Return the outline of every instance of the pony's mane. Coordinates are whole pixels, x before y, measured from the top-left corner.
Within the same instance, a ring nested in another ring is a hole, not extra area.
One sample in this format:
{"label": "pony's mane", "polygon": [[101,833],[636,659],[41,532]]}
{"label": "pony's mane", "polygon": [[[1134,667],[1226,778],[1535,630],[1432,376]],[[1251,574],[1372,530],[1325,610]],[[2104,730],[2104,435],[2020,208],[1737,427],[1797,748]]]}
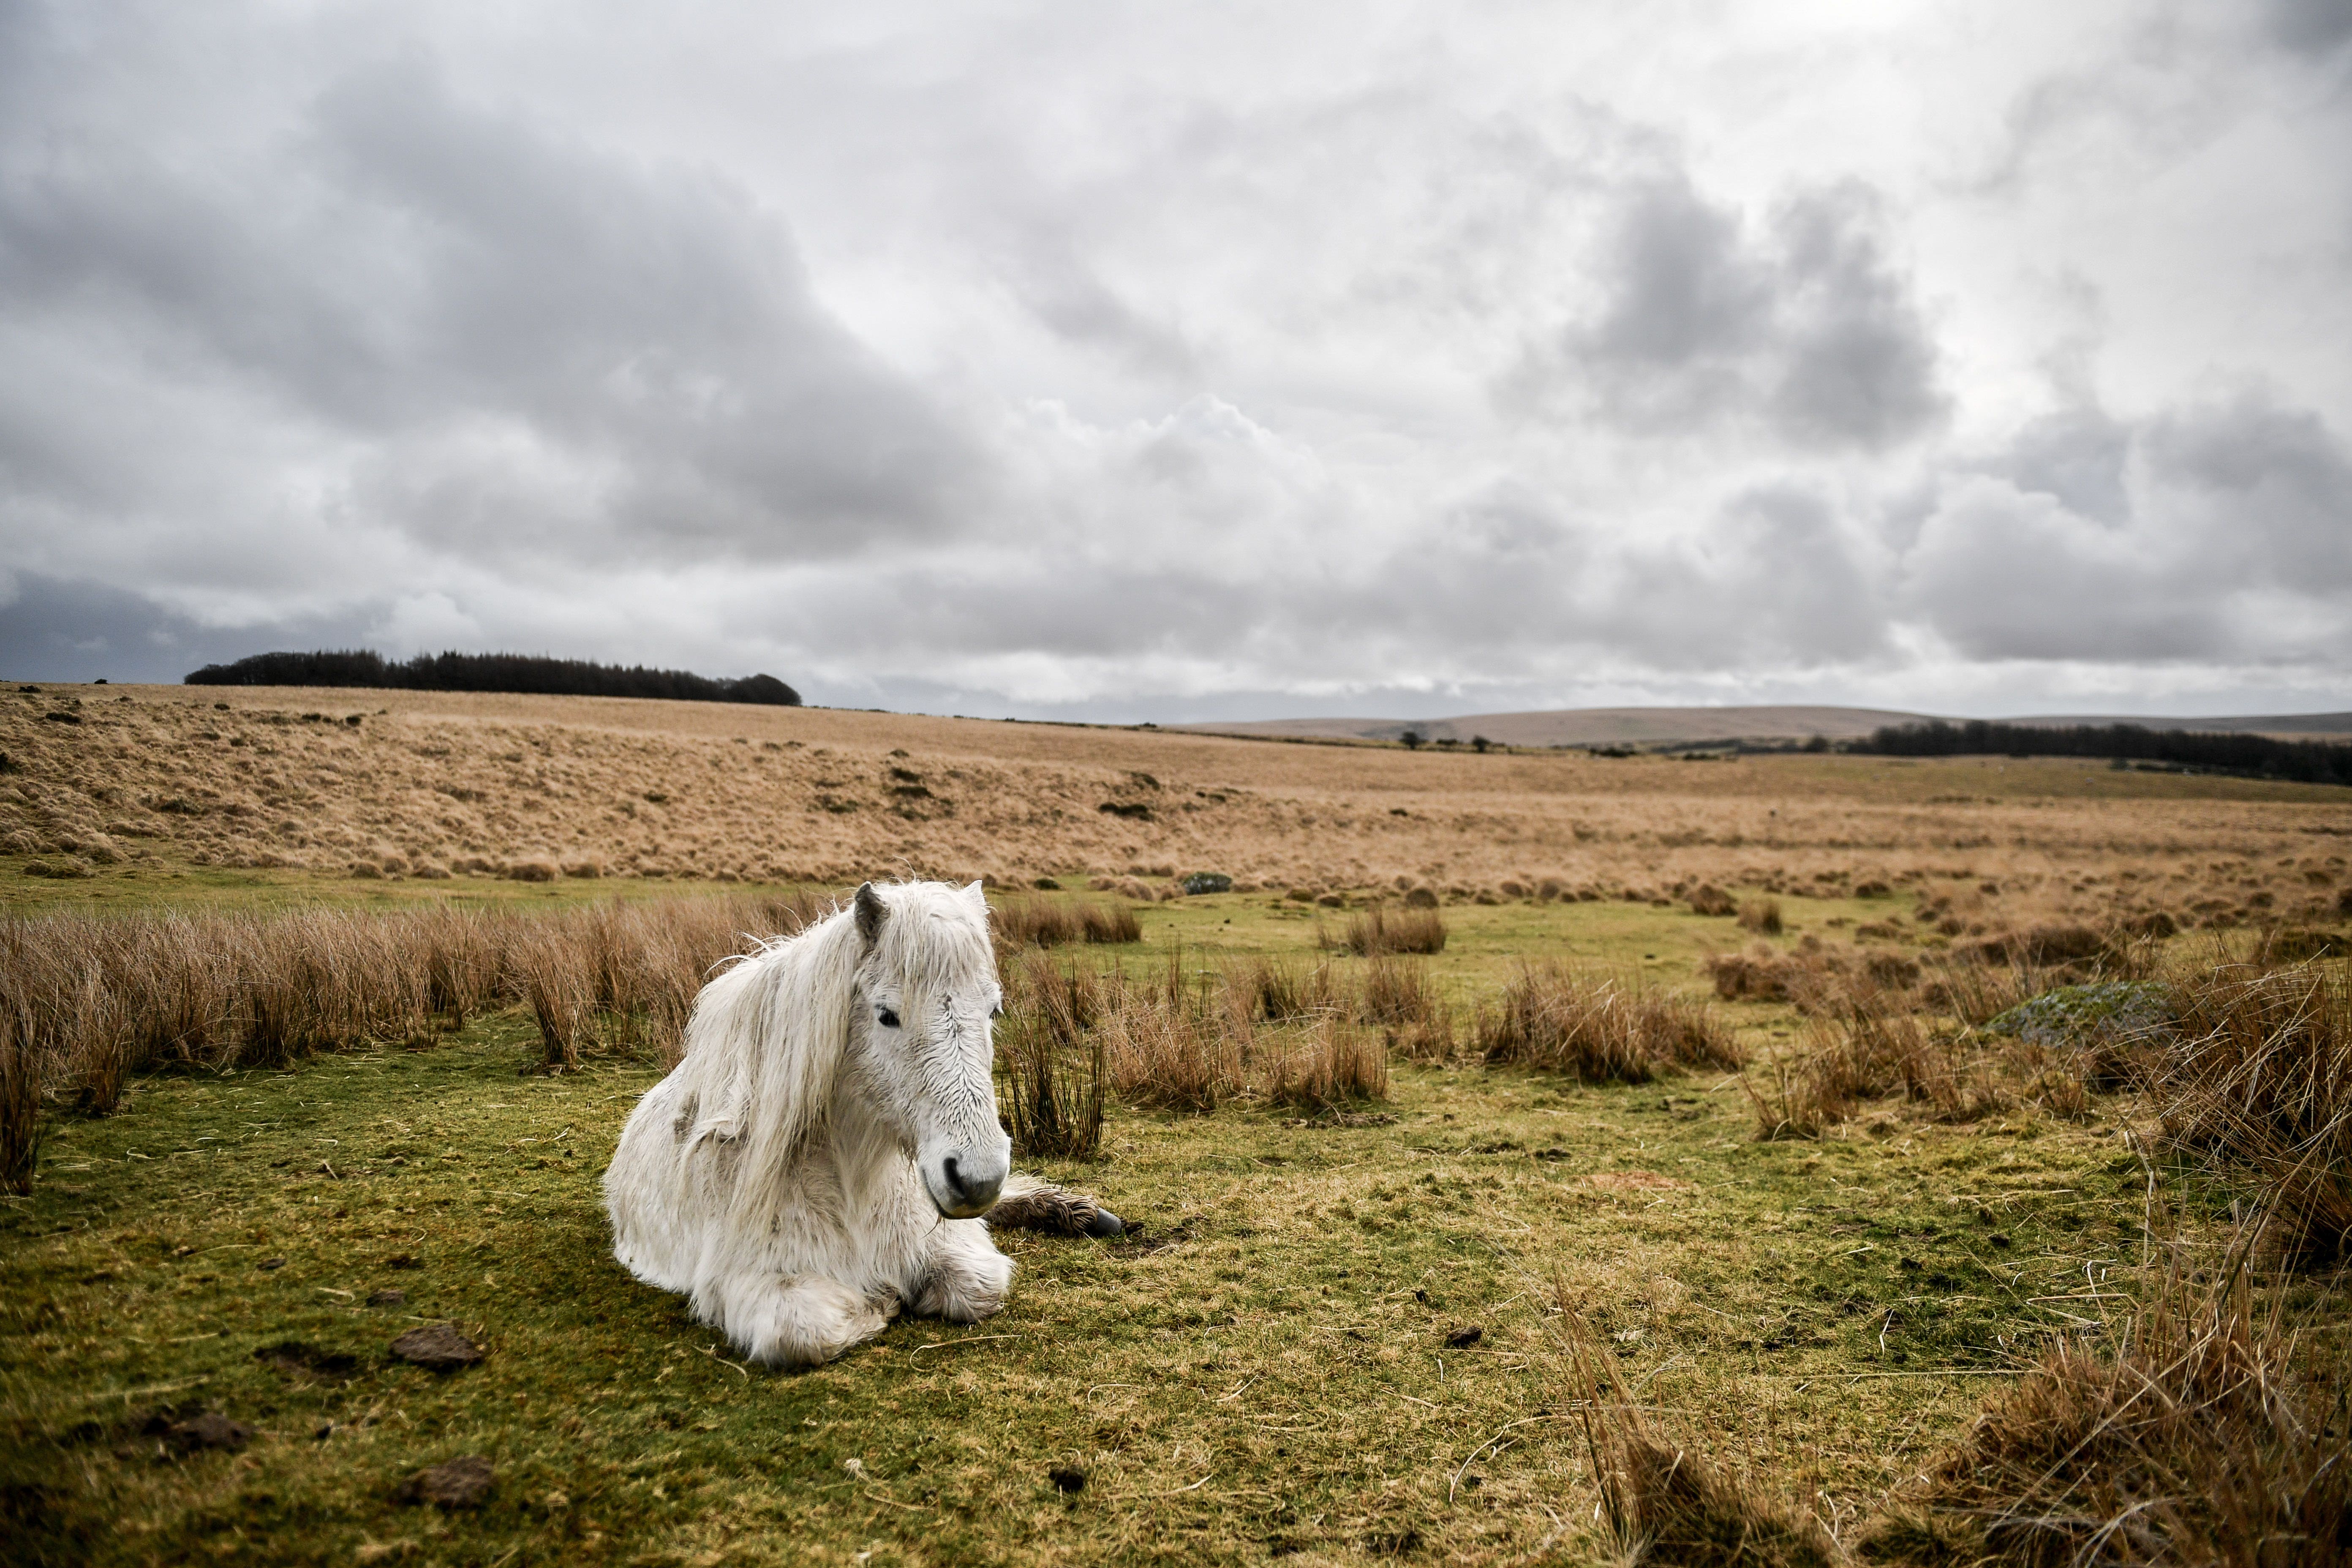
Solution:
{"label": "pony's mane", "polygon": [[[737,1142],[744,1167],[733,1187],[739,1210],[762,1204],[811,1136],[822,1131],[835,1095],[866,950],[852,907],[836,906],[833,912],[794,934],[761,943],[704,988],[688,1025],[682,1071],[688,1074],[698,1108],[689,1137],[715,1136]],[[888,911],[878,936],[877,955],[883,970],[936,990],[975,969],[993,973],[984,905],[977,897],[935,883],[900,883],[877,887]]]}

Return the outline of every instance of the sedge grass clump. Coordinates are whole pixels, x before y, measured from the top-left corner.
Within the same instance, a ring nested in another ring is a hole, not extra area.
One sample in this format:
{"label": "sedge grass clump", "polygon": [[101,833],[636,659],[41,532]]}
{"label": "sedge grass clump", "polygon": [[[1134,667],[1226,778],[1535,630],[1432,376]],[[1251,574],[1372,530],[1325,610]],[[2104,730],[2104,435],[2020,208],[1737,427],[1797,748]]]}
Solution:
{"label": "sedge grass clump", "polygon": [[1338,943],[1357,956],[1398,953],[1436,954],[1445,949],[1448,932],[1443,915],[1435,907],[1391,910],[1377,906],[1352,916]]}
{"label": "sedge grass clump", "polygon": [[1584,1081],[1646,1082],[1662,1072],[1701,1067],[1738,1068],[1745,1058],[1729,1030],[1706,1005],[1552,964],[1524,967],[1506,986],[1497,1005],[1481,1011],[1473,1025],[1474,1047],[1484,1060],[1570,1074]]}
{"label": "sedge grass clump", "polygon": [[1093,1159],[1098,1154],[1108,1075],[1104,1037],[1096,1028],[1104,1012],[1103,986],[1091,969],[1057,967],[1041,952],[1032,952],[1015,973],[1007,999],[1005,1017],[996,1035],[1000,1110],[1019,1157]]}
{"label": "sedge grass clump", "polygon": [[1076,903],[1024,895],[1001,901],[992,909],[999,937],[1009,945],[1045,948],[1080,943],[1113,944],[1132,942],[1141,940],[1140,922],[1130,907],[1096,900]]}
{"label": "sedge grass clump", "polygon": [[0,916],[0,1003],[13,1016],[13,1083],[33,1083],[36,1097],[62,1094],[89,1114],[110,1114],[132,1077],[161,1067],[275,1067],[378,1041],[424,1047],[488,1007],[519,1002],[533,1013],[548,1065],[572,1067],[590,1047],[644,1049],[674,1062],[694,1000],[714,964],[756,943],[758,931],[791,930],[825,911],[812,899],[686,899],[623,907],[576,907],[522,915],[441,909],[387,912],[315,907],[284,913]]}
{"label": "sedge grass clump", "polygon": [[1337,1110],[1349,1104],[1388,1097],[1390,1079],[1387,1050],[1381,1036],[1348,1019],[1327,1014],[1294,1027],[1259,1032],[1254,1043],[1252,1066],[1257,1088],[1271,1103],[1314,1111]]}
{"label": "sedge grass clump", "polygon": [[2243,1250],[2205,1284],[2176,1264],[2144,1303],[2100,1337],[2062,1336],[2015,1387],[1990,1406],[1967,1436],[1902,1494],[1862,1545],[1865,1556],[1882,1560],[1987,1561],[2043,1568],[2181,1563],[2240,1565],[2352,1563],[2352,1457],[2338,1396],[2295,1365],[2294,1338],[2274,1312],[2259,1312]]}
{"label": "sedge grass clump", "polygon": [[1757,1479],[1720,1468],[1637,1398],[1620,1375],[1602,1332],[1589,1322],[1565,1288],[1558,1289],[1573,1384],[1571,1404],[1601,1498],[1595,1517],[1607,1537],[1608,1556],[1620,1563],[1673,1568],[1828,1568],[1847,1559],[1811,1513],[1770,1494]]}
{"label": "sedge grass clump", "polygon": [[1895,994],[1872,986],[1864,979],[1848,986],[1834,1015],[1810,1020],[1801,1051],[1794,1059],[1771,1062],[1759,1078],[1743,1075],[1741,1082],[1756,1115],[1758,1139],[1815,1138],[1853,1116],[1864,1102],[1896,1096],[1931,1121],[1954,1123],[1975,1121],[2005,1109],[2010,1102],[1992,1052],[1965,1036],[1930,1034]]}
{"label": "sedge grass clump", "polygon": [[2271,971],[2223,965],[2175,986],[2173,1027],[2152,1039],[2136,1059],[2170,1143],[2256,1173],[2263,1184],[2273,1238],[2298,1262],[2334,1263],[2352,1250],[2352,972],[2342,966]]}
{"label": "sedge grass clump", "polygon": [[1393,955],[1380,955],[1368,960],[1363,969],[1358,1018],[1381,1030],[1390,1054],[1415,1061],[1440,1062],[1452,1058],[1455,1049],[1454,1014],[1440,994],[1424,962]]}
{"label": "sedge grass clump", "polygon": [[1329,1012],[1341,1006],[1339,978],[1330,964],[1301,964],[1275,957],[1260,956],[1226,966],[1219,979],[1234,1005],[1251,1019],[1275,1023],[1293,1021]]}
{"label": "sedge grass clump", "polygon": [[45,1127],[42,1112],[41,1075],[32,1042],[29,1016],[17,998],[0,994],[0,1191],[21,1195],[30,1192]]}

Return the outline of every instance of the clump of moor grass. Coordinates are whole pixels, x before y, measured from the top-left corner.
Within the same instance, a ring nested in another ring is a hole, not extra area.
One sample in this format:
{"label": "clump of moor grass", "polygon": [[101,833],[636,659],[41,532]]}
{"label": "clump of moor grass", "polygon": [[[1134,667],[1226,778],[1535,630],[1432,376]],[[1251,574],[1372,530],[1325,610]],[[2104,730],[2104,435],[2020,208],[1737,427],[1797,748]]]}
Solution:
{"label": "clump of moor grass", "polygon": [[1863,1103],[1895,1095],[1937,1122],[1969,1122],[2005,1109],[2011,1100],[2000,1079],[1993,1052],[1966,1036],[1931,1034],[1908,1009],[1901,995],[1873,984],[1865,975],[1848,981],[1832,1007],[1808,1023],[1801,1055],[1768,1065],[1759,1078],[1743,1074],[1741,1082],[1757,1117],[1758,1139],[1816,1138],[1853,1115]]}
{"label": "clump of moor grass", "polygon": [[1000,1110],[1019,1157],[1094,1159],[1098,1153],[1108,1077],[1103,1037],[1096,1028],[1104,1010],[1103,988],[1092,971],[1078,967],[1058,968],[1040,952],[1029,954],[1018,972],[1004,1019],[996,1035]]}
{"label": "clump of moor grass", "polygon": [[1480,1011],[1473,1024],[1473,1047],[1484,1060],[1566,1073],[1586,1081],[1644,1082],[1665,1071],[1704,1067],[1738,1068],[1745,1059],[1730,1031],[1706,1005],[1552,963],[1525,966],[1506,986],[1497,1005]]}
{"label": "clump of moor grass", "polygon": [[1769,1495],[1754,1479],[1721,1470],[1640,1403],[1622,1380],[1598,1333],[1562,1289],[1560,1302],[1576,1385],[1574,1405],[1601,1499],[1597,1517],[1617,1563],[1662,1568],[1828,1568],[1846,1559],[1811,1514]]}
{"label": "clump of moor grass", "polygon": [[1413,1061],[1440,1062],[1452,1058],[1456,1047],[1453,1012],[1437,990],[1425,963],[1391,954],[1370,958],[1364,968],[1358,1016],[1365,1023],[1381,1028],[1390,1052]]}
{"label": "clump of moor grass", "polygon": [[2293,1338],[2275,1313],[2259,1313],[2243,1247],[2206,1284],[2175,1260],[2148,1299],[2105,1336],[2062,1336],[2013,1389],[1990,1405],[1966,1436],[1901,1494],[1861,1545],[1865,1556],[1881,1559],[2014,1563],[2028,1568],[2083,1568],[2176,1563],[2239,1565],[2352,1563],[2352,1466],[2338,1388],[2308,1381],[2292,1363]]}
{"label": "clump of moor grass", "polygon": [[1069,902],[1023,895],[999,902],[992,911],[999,937],[1009,945],[1045,947],[1082,943],[1121,944],[1141,941],[1140,922],[1131,907],[1097,900]]}
{"label": "clump of moor grass", "polygon": [[2172,1026],[2147,1037],[2136,1060],[2168,1142],[2256,1173],[2264,1186],[2273,1237],[2296,1262],[2331,1264],[2352,1251],[2352,970],[2336,965],[2273,971],[2224,965],[2175,985]]}
{"label": "clump of moor grass", "polygon": [[[571,1067],[590,1048],[645,1049],[674,1062],[694,999],[713,964],[757,945],[751,931],[789,933],[828,910],[818,900],[800,898],[684,899],[626,906],[589,906],[527,914],[436,909],[388,912],[317,908],[282,913],[0,916],[0,1007],[13,1021],[8,1090],[27,1104],[58,1093],[91,1115],[111,1113],[135,1075],[166,1066],[219,1068],[287,1065],[311,1055],[382,1042],[425,1046],[489,1005],[523,1003],[540,1026],[546,1064]],[[0,1166],[12,1135],[0,1131]]]}
{"label": "clump of moor grass", "polygon": [[1441,911],[1434,908],[1386,909],[1377,906],[1351,917],[1339,944],[1357,956],[1400,953],[1433,954],[1444,952],[1449,933]]}

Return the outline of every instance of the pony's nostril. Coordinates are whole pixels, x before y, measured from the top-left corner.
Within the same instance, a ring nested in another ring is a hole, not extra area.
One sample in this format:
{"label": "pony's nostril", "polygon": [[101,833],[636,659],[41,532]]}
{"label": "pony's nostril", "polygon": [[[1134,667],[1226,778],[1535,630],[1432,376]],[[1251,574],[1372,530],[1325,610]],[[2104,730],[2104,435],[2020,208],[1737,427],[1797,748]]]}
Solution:
{"label": "pony's nostril", "polygon": [[960,1198],[968,1195],[969,1188],[959,1172],[957,1160],[951,1156],[943,1161],[943,1173],[950,1190]]}

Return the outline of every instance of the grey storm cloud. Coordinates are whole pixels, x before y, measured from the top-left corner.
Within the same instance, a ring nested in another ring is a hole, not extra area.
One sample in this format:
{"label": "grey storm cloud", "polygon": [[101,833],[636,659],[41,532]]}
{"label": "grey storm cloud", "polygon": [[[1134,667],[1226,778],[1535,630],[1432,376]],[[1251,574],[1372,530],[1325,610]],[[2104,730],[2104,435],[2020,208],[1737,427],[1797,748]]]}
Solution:
{"label": "grey storm cloud", "polygon": [[2316,417],[2251,393],[2126,425],[2090,409],[2035,421],[1979,473],[1956,476],[1904,561],[1911,603],[1969,657],[1994,658],[2133,658],[2155,660],[2273,660],[2336,656],[2352,649],[2352,454]]}
{"label": "grey storm cloud", "polygon": [[1948,403],[1937,382],[1937,353],[1907,281],[1884,256],[1880,199],[1856,182],[1785,200],[1759,225],[1701,196],[1685,177],[1673,177],[1627,192],[1599,263],[1601,305],[1591,319],[1563,330],[1515,372],[1510,390],[1541,404],[1559,404],[1634,432],[1686,435],[1728,420],[1751,421],[1781,441],[1801,447],[1879,448],[1921,434],[1942,419]]}
{"label": "grey storm cloud", "polygon": [[[269,645],[501,647],[784,674],[809,694],[1128,719],[1348,703],[1351,693],[1510,692],[1509,706],[1785,692],[1900,705],[2245,686],[2352,704],[2352,199],[2335,151],[2352,137],[2352,14],[2322,0],[2132,1],[2095,12],[1999,0],[1989,19],[1474,5],[1161,9],[887,5],[848,13],[698,0],[671,11],[357,0],[333,8],[0,1],[0,673],[158,678]],[[1887,95],[1887,59],[1936,62]]]}
{"label": "grey storm cloud", "polygon": [[[97,336],[127,329],[170,348],[172,362],[149,372],[198,399],[221,393],[262,401],[327,444],[362,444],[340,502],[422,538],[471,552],[762,556],[845,553],[937,530],[954,495],[984,480],[980,457],[919,390],[884,366],[817,303],[786,225],[712,172],[631,159],[458,98],[427,59],[411,55],[330,79],[244,165],[200,181],[127,141],[92,138],[66,156],[16,159],[0,205],[0,263],[18,323]],[[64,504],[156,506],[181,477],[128,455]],[[11,429],[14,473],[69,488],[91,467],[44,448],[37,416]]]}

